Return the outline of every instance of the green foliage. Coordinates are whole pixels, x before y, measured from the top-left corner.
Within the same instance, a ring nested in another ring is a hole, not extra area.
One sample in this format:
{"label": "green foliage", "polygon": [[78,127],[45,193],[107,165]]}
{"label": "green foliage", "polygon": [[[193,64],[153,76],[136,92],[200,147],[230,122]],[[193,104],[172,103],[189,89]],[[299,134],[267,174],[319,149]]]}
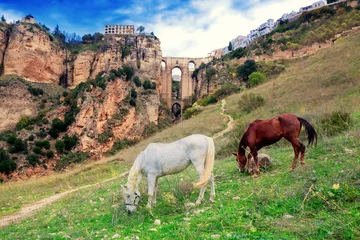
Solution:
{"label": "green foliage", "polygon": [[35,144],[35,146],[46,149],[50,149],[50,142],[48,140],[45,140],[41,141],[37,141]]}
{"label": "green foliage", "polygon": [[106,129],[104,132],[98,135],[98,142],[102,144],[107,143],[110,139],[108,138],[113,137],[114,137],[114,134],[112,130],[110,129]]}
{"label": "green foliage", "polygon": [[53,119],[50,130],[48,132],[51,137],[56,138],[58,137],[60,132],[65,132],[67,129],[67,125],[63,121],[58,118],[54,118],[56,119]]}
{"label": "green foliage", "polygon": [[263,62],[257,63],[257,71],[263,73],[267,79],[274,78],[281,74],[281,73],[285,71],[285,66],[283,62],[271,61],[267,61],[269,62]]}
{"label": "green foliage", "polygon": [[156,84],[151,81],[148,79],[147,79],[143,82],[142,86],[143,84],[143,88],[147,90],[148,89],[156,89]]}
{"label": "green foliage", "polygon": [[206,106],[210,104],[216,103],[218,101],[215,95],[213,94],[209,94],[211,95],[204,95],[198,102],[197,101],[198,105],[202,106]]}
{"label": "green foliage", "polygon": [[321,117],[320,122],[321,129],[324,133],[324,134],[328,136],[332,136],[342,132],[349,129],[353,124],[352,125],[352,120],[350,114],[351,113],[338,111],[330,114],[325,114],[325,115]]}
{"label": "green foliage", "polygon": [[131,106],[136,107],[137,103],[136,105],[136,99],[132,98],[130,98],[129,103]]}
{"label": "green foliage", "polygon": [[30,165],[34,167],[35,166],[39,164],[40,163],[39,158],[35,153],[29,153],[28,155],[27,153],[26,159]]}
{"label": "green foliage", "polygon": [[19,131],[20,130],[27,127],[32,124],[31,120],[29,116],[22,116],[19,121],[16,125],[16,127]]}
{"label": "green foliage", "polygon": [[10,160],[10,158],[8,154],[4,149],[0,148],[0,173],[3,173],[7,175],[14,171],[16,169],[17,165],[14,161]]}
{"label": "green foliage", "polygon": [[59,170],[63,169],[71,164],[80,163],[90,157],[90,156],[88,153],[84,152],[72,153],[74,152],[70,152],[64,155],[63,155],[57,163],[55,167],[55,169]]}
{"label": "green foliage", "polygon": [[134,68],[130,65],[129,64],[125,64],[123,67],[123,71],[126,77],[125,76],[126,81],[127,81],[131,80],[135,72]]}
{"label": "green foliage", "polygon": [[108,121],[109,124],[112,125],[119,123],[122,123],[125,117],[128,115],[129,111],[127,108],[120,108],[118,113],[114,114]]}
{"label": "green foliage", "polygon": [[42,153],[42,149],[40,147],[36,146],[33,148],[33,152],[36,154],[41,154]]}
{"label": "green foliage", "polygon": [[244,64],[239,66],[236,71],[237,72],[237,76],[241,77],[244,81],[247,81],[249,75],[257,70],[257,66],[255,61],[253,60],[246,60]]}
{"label": "green foliage", "polygon": [[131,47],[130,46],[126,46],[122,45],[121,48],[121,57],[122,61],[124,61],[126,57],[130,55],[132,50],[131,51]]}
{"label": "green foliage", "polygon": [[126,138],[121,140],[120,139],[115,142],[111,149],[111,150],[108,151],[107,154],[112,155],[116,154],[119,151],[126,148],[131,146],[138,142],[136,141],[138,140],[131,140]]}
{"label": "green foliage", "polygon": [[79,140],[77,136],[75,135],[71,137],[66,134],[65,134],[62,139],[63,141],[65,150],[69,151],[77,144]]}
{"label": "green foliage", "polygon": [[23,141],[23,140],[19,138],[15,138],[14,142],[12,143],[12,147],[8,150],[10,154],[11,153],[27,153],[28,149],[27,150],[27,145],[26,141]]}
{"label": "green foliage", "polygon": [[29,88],[28,86],[28,90],[33,96],[37,96],[45,94],[44,93],[44,91],[40,88],[35,88],[30,86]]}
{"label": "green foliage", "polygon": [[52,150],[48,150],[46,153],[46,157],[49,158],[53,158],[54,156],[54,152]]}
{"label": "green foliage", "polygon": [[224,84],[213,93],[214,97],[218,100],[222,99],[232,94],[240,91],[240,88],[232,83],[230,82]]}
{"label": "green foliage", "polygon": [[231,41],[229,41],[228,50],[228,51],[232,51],[233,49],[233,47]]}
{"label": "green foliage", "polygon": [[35,138],[34,135],[30,135],[28,138],[29,141],[34,141]]}
{"label": "green foliage", "polygon": [[58,153],[63,153],[65,148],[65,143],[61,140],[57,140],[55,144],[55,149],[56,149]]}
{"label": "green foliage", "polygon": [[136,87],[140,87],[142,84],[140,78],[137,76],[136,75],[133,79],[134,84],[135,82]]}
{"label": "green foliage", "polygon": [[253,87],[258,85],[264,82],[265,81],[265,77],[262,73],[258,72],[254,72],[249,75],[249,83],[250,87]]}
{"label": "green foliage", "polygon": [[240,109],[245,112],[248,113],[252,112],[253,111],[259,107],[264,105],[265,103],[265,99],[260,95],[253,93],[247,93],[242,96],[238,103]]}
{"label": "green foliage", "polygon": [[203,110],[204,109],[199,106],[195,106],[193,107],[187,108],[183,113],[183,115],[184,119],[188,119],[191,118],[191,117],[196,115],[203,111]]}
{"label": "green foliage", "polygon": [[132,98],[136,99],[137,97],[137,93],[135,89],[133,88],[132,88],[130,93],[131,97]]}
{"label": "green foliage", "polygon": [[158,130],[157,125],[156,127],[155,123],[151,122],[147,124],[146,123],[144,130],[142,134],[142,136],[146,138],[155,134]]}

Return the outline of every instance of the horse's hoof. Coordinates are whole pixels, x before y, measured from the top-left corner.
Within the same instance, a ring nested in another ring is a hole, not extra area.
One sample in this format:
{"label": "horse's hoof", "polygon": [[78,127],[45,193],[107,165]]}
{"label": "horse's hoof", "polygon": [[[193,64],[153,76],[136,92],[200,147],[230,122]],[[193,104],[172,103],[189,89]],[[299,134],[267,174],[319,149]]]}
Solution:
{"label": "horse's hoof", "polygon": [[295,169],[291,167],[289,170],[289,171],[293,171]]}
{"label": "horse's hoof", "polygon": [[213,195],[212,197],[210,197],[209,201],[213,203],[215,202],[214,197]]}

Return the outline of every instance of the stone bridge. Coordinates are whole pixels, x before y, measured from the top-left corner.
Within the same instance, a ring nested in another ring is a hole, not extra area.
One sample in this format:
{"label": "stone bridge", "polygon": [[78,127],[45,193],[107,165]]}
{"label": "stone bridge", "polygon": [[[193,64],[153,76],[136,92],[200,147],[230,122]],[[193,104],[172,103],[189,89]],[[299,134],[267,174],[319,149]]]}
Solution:
{"label": "stone bridge", "polygon": [[[182,106],[184,106],[184,100],[190,99],[194,92],[194,84],[191,76],[194,70],[199,67],[201,63],[209,63],[212,59],[211,57],[203,58],[192,58],[170,57],[163,57],[161,67],[161,90],[160,90],[162,98],[165,99],[168,106],[171,107],[173,104],[178,103]],[[179,99],[175,99],[172,95],[172,71],[176,68],[180,69],[181,73],[181,77],[180,82],[181,82],[180,97]]]}

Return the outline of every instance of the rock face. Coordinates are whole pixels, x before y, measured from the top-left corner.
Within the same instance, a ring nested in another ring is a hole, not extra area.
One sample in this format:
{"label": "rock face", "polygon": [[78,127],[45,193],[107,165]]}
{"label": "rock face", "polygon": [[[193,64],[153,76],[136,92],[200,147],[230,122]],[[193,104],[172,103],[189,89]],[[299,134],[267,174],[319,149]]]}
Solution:
{"label": "rock face", "polygon": [[65,70],[63,62],[65,55],[65,50],[58,46],[56,43],[52,42],[46,32],[40,28],[38,24],[20,23],[9,27],[11,31],[9,36],[8,43],[5,53],[3,62],[4,72],[3,74],[15,74],[31,81],[42,82],[50,82],[59,83],[59,78]]}

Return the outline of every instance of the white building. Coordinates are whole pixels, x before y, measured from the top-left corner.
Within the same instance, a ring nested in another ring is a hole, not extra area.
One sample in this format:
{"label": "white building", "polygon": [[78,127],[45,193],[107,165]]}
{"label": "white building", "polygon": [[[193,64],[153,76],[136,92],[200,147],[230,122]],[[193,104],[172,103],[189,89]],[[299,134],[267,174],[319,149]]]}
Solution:
{"label": "white building", "polygon": [[310,5],[303,7],[300,8],[299,12],[302,12],[316,9],[322,7],[326,5],[323,1],[319,1],[315,2],[311,5]]}
{"label": "white building", "polygon": [[119,34],[123,35],[130,34],[134,34],[135,30],[133,25],[105,25],[104,29],[104,33],[107,34]]}

